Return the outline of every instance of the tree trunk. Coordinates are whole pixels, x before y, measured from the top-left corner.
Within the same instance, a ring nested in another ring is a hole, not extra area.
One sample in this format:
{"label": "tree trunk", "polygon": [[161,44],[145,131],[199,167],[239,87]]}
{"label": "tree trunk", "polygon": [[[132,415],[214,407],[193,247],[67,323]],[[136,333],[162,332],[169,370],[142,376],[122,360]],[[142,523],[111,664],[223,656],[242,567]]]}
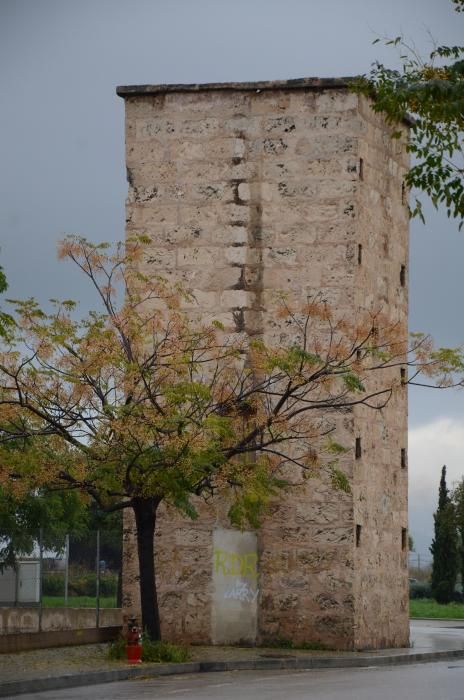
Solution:
{"label": "tree trunk", "polygon": [[156,510],[161,500],[153,498],[143,498],[137,497],[132,499],[132,506],[135,515],[137,534],[137,543],[140,578],[140,592],[142,619],[142,629],[147,632],[152,640],[161,640],[159,613],[156,586],[154,550],[154,534],[156,522]]}

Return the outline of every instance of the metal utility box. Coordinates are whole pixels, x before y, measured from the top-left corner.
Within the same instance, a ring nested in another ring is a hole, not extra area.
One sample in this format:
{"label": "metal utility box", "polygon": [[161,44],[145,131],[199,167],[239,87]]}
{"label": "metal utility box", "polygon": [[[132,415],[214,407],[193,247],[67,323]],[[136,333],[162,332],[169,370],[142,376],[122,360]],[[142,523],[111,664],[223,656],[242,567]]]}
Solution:
{"label": "metal utility box", "polygon": [[0,605],[23,605],[38,604],[40,601],[40,562],[37,560],[23,560],[18,562],[17,568],[6,568],[0,575]]}

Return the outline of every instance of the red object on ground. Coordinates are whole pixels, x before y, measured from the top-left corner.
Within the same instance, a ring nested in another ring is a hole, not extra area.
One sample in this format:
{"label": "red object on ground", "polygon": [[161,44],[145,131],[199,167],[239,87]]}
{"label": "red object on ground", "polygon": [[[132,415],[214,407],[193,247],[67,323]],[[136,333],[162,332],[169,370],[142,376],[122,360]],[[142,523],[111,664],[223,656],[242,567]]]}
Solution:
{"label": "red object on ground", "polygon": [[126,651],[128,664],[138,664],[142,662],[141,659],[142,648],[141,641],[141,635],[140,630],[135,621],[135,619],[131,619],[128,626]]}
{"label": "red object on ground", "polygon": [[126,647],[127,659],[129,664],[138,664],[142,663],[141,659],[142,647],[140,644],[128,644]]}

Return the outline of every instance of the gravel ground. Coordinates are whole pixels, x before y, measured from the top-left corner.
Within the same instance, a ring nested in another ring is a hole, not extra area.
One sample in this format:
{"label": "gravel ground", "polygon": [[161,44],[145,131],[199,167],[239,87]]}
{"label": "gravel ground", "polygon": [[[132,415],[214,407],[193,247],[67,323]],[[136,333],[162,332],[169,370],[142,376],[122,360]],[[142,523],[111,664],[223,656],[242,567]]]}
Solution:
{"label": "gravel ground", "polygon": [[105,670],[120,667],[120,662],[110,661],[107,657],[107,644],[88,645],[27,651],[10,654],[0,654],[0,682],[5,682],[48,677],[52,676],[74,674],[78,672]]}
{"label": "gravel ground", "polygon": [[[129,666],[123,661],[113,661],[108,659],[108,644],[94,644],[88,645],[65,647],[18,652],[13,654],[0,654],[0,682],[7,682],[40,678],[44,678],[86,672],[117,669]],[[191,647],[191,661],[225,661],[263,658],[273,658],[285,656],[295,656],[332,655],[326,651],[304,651],[274,648],[270,649],[259,648],[219,647],[199,647]],[[345,652],[348,656],[353,653]]]}

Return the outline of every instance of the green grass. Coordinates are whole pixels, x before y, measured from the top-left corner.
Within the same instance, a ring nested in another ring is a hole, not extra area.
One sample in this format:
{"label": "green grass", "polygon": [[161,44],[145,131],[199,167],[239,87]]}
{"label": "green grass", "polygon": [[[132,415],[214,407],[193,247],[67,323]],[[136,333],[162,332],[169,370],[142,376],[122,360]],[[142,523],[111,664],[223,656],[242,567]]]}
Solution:
{"label": "green grass", "polygon": [[438,618],[457,619],[464,619],[464,604],[451,602],[447,605],[440,604],[432,599],[412,599],[410,602],[410,617]]}
{"label": "green grass", "polygon": [[[67,607],[78,608],[78,607],[89,608],[96,608],[96,601],[95,597],[87,596],[69,596],[68,599]],[[65,607],[65,603],[64,596],[43,596],[43,607]],[[100,597],[100,608],[112,608],[116,607],[116,602],[114,596],[109,597]]]}

